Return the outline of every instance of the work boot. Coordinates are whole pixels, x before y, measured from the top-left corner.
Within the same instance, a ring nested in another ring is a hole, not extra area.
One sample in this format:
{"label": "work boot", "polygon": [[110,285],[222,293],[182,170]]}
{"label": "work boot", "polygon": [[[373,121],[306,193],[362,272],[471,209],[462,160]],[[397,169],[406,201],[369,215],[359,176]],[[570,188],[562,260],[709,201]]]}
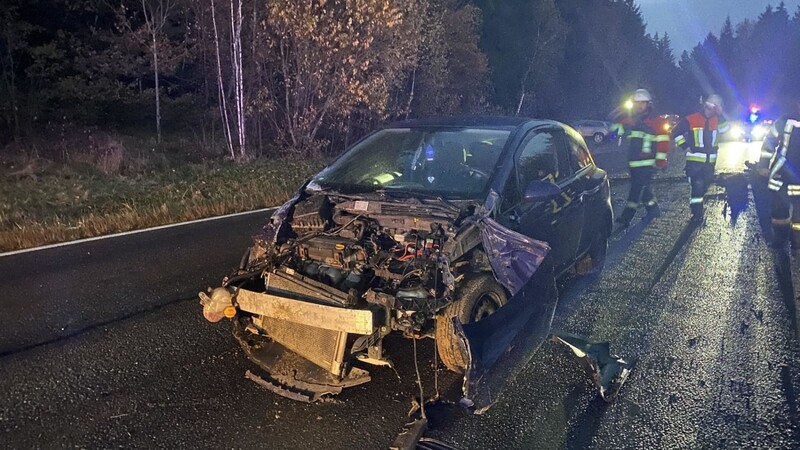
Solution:
{"label": "work boot", "polygon": [[636,213],[636,210],[632,208],[626,207],[620,215],[620,216],[616,218],[615,222],[619,224],[621,227],[626,228],[629,226],[632,220]]}
{"label": "work boot", "polygon": [[692,216],[692,222],[702,222],[704,215],[704,206],[702,203],[690,204]]}

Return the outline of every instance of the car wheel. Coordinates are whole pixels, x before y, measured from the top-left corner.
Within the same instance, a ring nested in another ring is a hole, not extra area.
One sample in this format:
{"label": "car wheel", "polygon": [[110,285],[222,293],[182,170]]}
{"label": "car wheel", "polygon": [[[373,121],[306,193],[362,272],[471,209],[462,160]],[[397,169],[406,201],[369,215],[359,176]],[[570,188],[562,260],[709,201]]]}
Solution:
{"label": "car wheel", "polygon": [[593,135],[593,139],[595,143],[602,143],[605,139],[604,133],[598,132]]}
{"label": "car wheel", "polygon": [[435,338],[438,352],[441,359],[447,368],[456,373],[464,373],[468,365],[468,357],[461,347],[452,322],[452,317],[458,317],[462,324],[475,322],[485,318],[494,313],[507,302],[506,292],[491,274],[480,274],[464,281],[457,291],[458,299],[446,306],[436,318]]}
{"label": "car wheel", "polygon": [[576,272],[580,275],[584,276],[597,277],[602,271],[605,265],[607,254],[609,233],[604,229],[600,229],[596,234],[586,255],[576,263]]}

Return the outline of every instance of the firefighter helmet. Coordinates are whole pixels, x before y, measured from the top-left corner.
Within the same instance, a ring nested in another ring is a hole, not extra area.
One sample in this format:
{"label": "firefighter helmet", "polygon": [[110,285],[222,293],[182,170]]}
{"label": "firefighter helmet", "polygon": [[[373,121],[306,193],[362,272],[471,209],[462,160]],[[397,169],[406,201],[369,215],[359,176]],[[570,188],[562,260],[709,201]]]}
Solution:
{"label": "firefighter helmet", "polygon": [[632,99],[635,102],[652,102],[652,97],[650,93],[645,89],[637,89],[634,93]]}
{"label": "firefighter helmet", "polygon": [[715,94],[711,94],[705,101],[705,105],[711,108],[716,108],[718,112],[722,110],[723,104],[722,99],[719,95]]}

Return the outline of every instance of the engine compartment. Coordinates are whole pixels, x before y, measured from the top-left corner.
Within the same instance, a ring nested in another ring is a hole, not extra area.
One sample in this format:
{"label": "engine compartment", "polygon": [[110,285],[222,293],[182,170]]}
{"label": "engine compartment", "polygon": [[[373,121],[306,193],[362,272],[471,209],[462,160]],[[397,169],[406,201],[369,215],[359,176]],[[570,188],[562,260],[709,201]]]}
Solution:
{"label": "engine compartment", "polygon": [[[437,311],[452,301],[458,279],[462,278],[465,270],[488,269],[485,256],[471,250],[480,242],[479,232],[474,225],[459,226],[462,218],[472,213],[446,205],[408,202],[355,200],[318,195],[313,195],[295,204],[274,242],[256,239],[249,255],[247,270],[259,269],[269,274],[279,268],[302,283],[316,282],[324,290],[336,289],[344,300],[332,300],[333,304],[346,307],[368,307],[375,304],[386,310],[388,325],[394,330],[400,330],[410,334],[424,333]],[[265,276],[265,288],[268,293],[272,288],[269,277]],[[319,296],[305,298],[311,301],[320,301]],[[464,245],[471,238],[472,244]]]}

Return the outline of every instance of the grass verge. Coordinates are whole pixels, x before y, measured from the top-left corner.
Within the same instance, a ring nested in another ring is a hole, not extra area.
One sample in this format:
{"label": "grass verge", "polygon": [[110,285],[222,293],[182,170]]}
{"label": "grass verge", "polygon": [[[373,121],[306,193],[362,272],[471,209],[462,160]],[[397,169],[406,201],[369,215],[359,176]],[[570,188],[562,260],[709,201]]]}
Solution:
{"label": "grass verge", "polygon": [[302,181],[325,165],[321,159],[298,161],[283,159],[271,159],[242,164],[221,161],[185,163],[164,166],[129,174],[107,175],[88,165],[43,163],[32,176],[17,177],[9,167],[0,171],[0,194],[0,252],[15,250],[196,219],[250,210],[281,204],[294,193]]}

